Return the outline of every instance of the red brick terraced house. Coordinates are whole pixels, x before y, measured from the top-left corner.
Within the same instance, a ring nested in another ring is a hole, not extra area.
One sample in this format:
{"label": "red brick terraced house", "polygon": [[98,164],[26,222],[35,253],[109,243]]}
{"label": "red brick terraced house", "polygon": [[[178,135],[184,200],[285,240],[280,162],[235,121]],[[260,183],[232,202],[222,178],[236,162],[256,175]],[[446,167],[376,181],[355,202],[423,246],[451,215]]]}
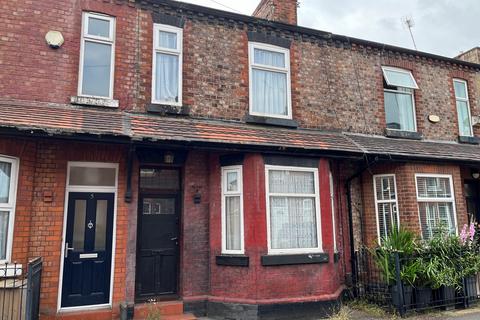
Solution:
{"label": "red brick terraced house", "polygon": [[325,315],[338,305],[353,276],[352,255],[361,245],[375,246],[395,223],[415,230],[425,239],[441,221],[454,233],[472,216],[480,217],[480,150],[478,146],[480,64],[460,59],[473,59],[476,51],[454,59],[296,26],[297,4],[294,0],[262,0],[251,17],[169,0],[20,0],[0,2],[0,217],[0,261],[25,265],[32,257],[43,257],[40,308],[41,319],[142,319],[148,311],[145,301],[156,299],[167,319],[192,319],[199,316],[234,319],[289,319]]}

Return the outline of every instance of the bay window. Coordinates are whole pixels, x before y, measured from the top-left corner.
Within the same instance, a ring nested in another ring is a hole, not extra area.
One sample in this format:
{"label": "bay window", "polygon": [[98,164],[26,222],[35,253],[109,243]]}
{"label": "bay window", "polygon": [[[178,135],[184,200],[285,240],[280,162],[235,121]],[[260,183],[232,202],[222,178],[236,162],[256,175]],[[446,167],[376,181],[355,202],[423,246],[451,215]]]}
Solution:
{"label": "bay window", "polygon": [[84,13],[83,16],[80,62],[79,88],[77,93],[81,96],[96,97],[112,99],[113,95],[114,46],[115,30],[115,18],[101,14],[91,13]]}
{"label": "bay window", "polygon": [[250,42],[249,47],[250,83],[250,114],[252,115],[291,119],[291,98],[290,94],[291,90],[290,83],[290,53],[288,49],[278,47],[270,45]]}
{"label": "bay window", "polygon": [[384,79],[384,102],[386,122],[387,129],[416,132],[416,123],[414,99],[414,90],[419,88],[411,72],[406,70],[390,67],[382,67]]}
{"label": "bay window", "polygon": [[266,185],[267,219],[268,249],[269,254],[322,252],[320,222],[319,193],[318,180],[318,169],[312,168],[271,166],[266,166]]}
{"label": "bay window", "polygon": [[10,260],[13,237],[13,230],[15,210],[18,169],[18,159],[0,156],[0,261]]}
{"label": "bay window", "polygon": [[469,100],[468,95],[467,82],[463,80],[457,79],[453,79],[454,86],[455,98],[456,102],[456,106],[458,119],[459,135],[471,137],[473,135],[470,111]]}
{"label": "bay window", "polygon": [[244,254],[244,233],[243,210],[243,199],[242,166],[231,166],[229,167],[223,167],[221,175],[222,175],[222,229],[222,253],[227,254]]}
{"label": "bay window", "polygon": [[452,177],[449,175],[440,175],[416,174],[416,181],[417,197],[419,212],[419,216],[423,239],[430,239],[433,235],[437,228],[442,227],[446,228],[450,233],[455,234],[456,230],[456,224],[455,201],[453,191]]}
{"label": "bay window", "polygon": [[385,175],[375,175],[373,179],[374,185],[375,208],[376,212],[377,229],[378,240],[380,244],[392,231],[394,227],[398,228],[399,226],[398,201],[397,196],[395,175],[391,174],[387,174]]}
{"label": "bay window", "polygon": [[166,104],[180,106],[182,103],[182,47],[183,29],[167,25],[155,24],[154,27],[153,45],[152,96],[152,103]]}

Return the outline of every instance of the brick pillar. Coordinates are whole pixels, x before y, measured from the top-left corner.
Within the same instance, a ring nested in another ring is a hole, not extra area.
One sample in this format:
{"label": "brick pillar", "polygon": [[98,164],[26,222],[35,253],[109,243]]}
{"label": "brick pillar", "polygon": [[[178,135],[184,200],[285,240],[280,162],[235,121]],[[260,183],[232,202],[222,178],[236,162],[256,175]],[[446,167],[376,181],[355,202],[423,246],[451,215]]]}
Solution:
{"label": "brick pillar", "polygon": [[254,17],[262,18],[274,21],[279,22],[295,25],[297,24],[297,10],[298,4],[297,0],[261,0],[261,1],[255,10],[253,14]]}

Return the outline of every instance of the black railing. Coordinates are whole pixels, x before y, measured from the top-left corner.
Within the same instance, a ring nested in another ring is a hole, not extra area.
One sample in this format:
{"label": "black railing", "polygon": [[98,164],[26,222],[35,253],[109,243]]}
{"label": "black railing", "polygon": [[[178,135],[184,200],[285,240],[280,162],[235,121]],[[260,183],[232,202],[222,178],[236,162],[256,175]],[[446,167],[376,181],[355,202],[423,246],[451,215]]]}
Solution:
{"label": "black railing", "polygon": [[0,266],[0,320],[39,320],[40,287],[42,267],[42,258],[35,258],[29,262],[27,268],[20,264],[14,263],[5,263]]}
{"label": "black railing", "polygon": [[433,289],[429,286],[422,287],[418,286],[414,287],[402,281],[401,270],[410,262],[412,258],[401,258],[398,253],[392,253],[393,256],[391,272],[386,272],[380,268],[373,255],[370,251],[364,249],[356,252],[355,256],[356,272],[355,278],[354,291],[356,297],[381,306],[391,310],[397,311],[402,317],[411,311],[421,311],[437,309],[467,308],[480,299],[479,284],[477,275],[462,279],[460,286],[454,287],[447,287],[443,286]]}

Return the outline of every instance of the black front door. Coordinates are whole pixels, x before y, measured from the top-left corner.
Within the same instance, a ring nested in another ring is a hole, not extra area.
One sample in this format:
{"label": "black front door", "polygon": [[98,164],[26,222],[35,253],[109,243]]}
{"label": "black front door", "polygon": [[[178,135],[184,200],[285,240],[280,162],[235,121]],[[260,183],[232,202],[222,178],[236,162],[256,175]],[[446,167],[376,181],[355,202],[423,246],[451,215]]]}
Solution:
{"label": "black front door", "polygon": [[139,217],[137,263],[136,272],[136,292],[137,300],[144,301],[149,298],[170,295],[175,295],[177,292],[177,276],[179,225],[179,217],[178,213],[179,209],[179,198],[177,194],[165,194],[161,195],[141,195],[140,200]]}
{"label": "black front door", "polygon": [[480,186],[478,180],[465,180],[464,187],[464,193],[466,197],[467,211],[468,216],[473,219],[474,217],[475,221],[480,221]]}
{"label": "black front door", "polygon": [[114,204],[114,193],[96,193],[70,192],[68,198],[67,221],[66,229],[61,307],[67,307],[82,306],[109,303],[112,253],[113,220]]}

